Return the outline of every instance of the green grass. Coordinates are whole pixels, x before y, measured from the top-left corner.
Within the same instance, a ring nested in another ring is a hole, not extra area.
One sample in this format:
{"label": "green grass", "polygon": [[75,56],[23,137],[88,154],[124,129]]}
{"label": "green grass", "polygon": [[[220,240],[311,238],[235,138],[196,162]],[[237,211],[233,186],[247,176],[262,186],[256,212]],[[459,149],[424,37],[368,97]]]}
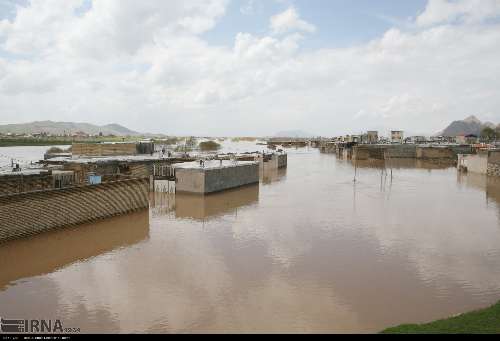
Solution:
{"label": "green grass", "polygon": [[500,334],[500,301],[498,303],[488,308],[470,312],[449,318],[435,321],[430,323],[417,325],[418,324],[406,324],[384,330],[382,333],[389,334],[482,334]]}

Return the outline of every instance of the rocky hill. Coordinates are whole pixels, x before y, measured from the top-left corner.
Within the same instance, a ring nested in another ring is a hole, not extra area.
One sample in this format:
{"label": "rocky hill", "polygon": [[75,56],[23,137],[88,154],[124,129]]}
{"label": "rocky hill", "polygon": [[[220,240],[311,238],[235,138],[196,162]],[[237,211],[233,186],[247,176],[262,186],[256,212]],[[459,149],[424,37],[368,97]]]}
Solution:
{"label": "rocky hill", "polygon": [[454,121],[445,129],[437,135],[448,136],[456,136],[464,134],[464,135],[473,134],[479,136],[482,130],[486,127],[490,127],[494,129],[498,126],[490,122],[481,122],[477,117],[473,116],[469,116],[469,117],[463,120]]}
{"label": "rocky hill", "polygon": [[42,121],[19,124],[14,124],[0,125],[0,133],[5,134],[9,133],[18,134],[28,134],[45,133],[55,135],[72,134],[78,132],[82,132],[88,134],[97,135],[101,133],[104,135],[129,136],[136,136],[141,134],[118,124],[111,124],[100,126],[87,123],[64,122]]}

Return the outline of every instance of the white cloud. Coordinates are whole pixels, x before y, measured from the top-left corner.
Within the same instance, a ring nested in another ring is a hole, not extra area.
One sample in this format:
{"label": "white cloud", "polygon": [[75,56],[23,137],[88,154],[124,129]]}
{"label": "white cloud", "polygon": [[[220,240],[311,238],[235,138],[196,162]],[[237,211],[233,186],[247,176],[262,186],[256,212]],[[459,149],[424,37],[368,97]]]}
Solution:
{"label": "white cloud", "polygon": [[240,7],[240,12],[245,15],[255,14],[255,4],[254,0],[247,0],[245,4]]}
{"label": "white cloud", "polygon": [[417,19],[417,24],[423,26],[445,23],[458,22],[476,23],[488,19],[496,17],[500,15],[500,0],[459,0],[455,1],[445,0],[429,0],[425,10]]}
{"label": "white cloud", "polygon": [[283,12],[271,17],[270,23],[271,29],[274,34],[281,34],[286,33],[292,31],[302,31],[312,33],[316,31],[316,27],[313,25],[301,19],[298,12],[295,7],[291,7]]}
{"label": "white cloud", "polygon": [[[239,32],[230,46],[215,46],[208,43],[201,33],[211,29],[224,14],[228,3],[224,0],[152,1],[145,2],[109,0],[95,1],[85,13],[76,13],[83,1],[72,0],[65,3],[33,0],[29,6],[18,9],[16,18],[0,23],[0,112],[2,123],[40,119],[87,121],[99,123],[119,122],[137,130],[182,134],[273,134],[277,131],[300,128],[318,134],[333,135],[375,128],[382,130],[392,128],[432,133],[441,129],[452,120],[474,114],[498,122],[500,118],[500,71],[498,67],[500,24],[496,22],[459,21],[452,25],[440,18],[431,25],[410,30],[392,29],[373,41],[346,48],[301,49],[307,31],[282,19],[270,29],[281,34],[260,35]],[[291,16],[292,22],[302,21],[293,7]]]}

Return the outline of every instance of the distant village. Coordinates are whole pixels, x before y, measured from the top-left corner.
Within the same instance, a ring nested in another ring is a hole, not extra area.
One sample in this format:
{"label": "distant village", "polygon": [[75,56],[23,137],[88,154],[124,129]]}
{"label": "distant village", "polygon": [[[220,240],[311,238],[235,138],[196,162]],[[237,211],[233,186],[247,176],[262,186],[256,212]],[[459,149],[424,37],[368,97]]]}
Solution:
{"label": "distant village", "polygon": [[392,144],[396,143],[403,144],[467,144],[490,143],[496,143],[496,135],[486,134],[477,135],[473,134],[459,134],[455,136],[445,136],[441,135],[437,136],[413,136],[405,137],[403,130],[394,130],[390,132],[390,137],[380,136],[378,131],[367,131],[366,133],[359,135],[345,135],[332,138],[333,142],[355,143],[362,144]]}

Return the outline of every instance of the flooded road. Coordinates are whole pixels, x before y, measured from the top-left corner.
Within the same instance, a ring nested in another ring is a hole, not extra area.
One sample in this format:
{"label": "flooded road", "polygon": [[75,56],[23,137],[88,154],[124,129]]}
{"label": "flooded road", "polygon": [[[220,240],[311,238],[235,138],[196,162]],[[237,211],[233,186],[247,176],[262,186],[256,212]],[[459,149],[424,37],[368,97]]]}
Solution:
{"label": "flooded road", "polygon": [[0,245],[0,315],[5,318],[59,318],[65,327],[77,327],[86,332],[374,332],[390,326],[408,322],[424,322],[492,304],[500,300],[500,183],[482,176],[458,175],[455,169],[410,160],[392,161],[392,176],[377,164],[359,163],[356,171],[351,163],[313,149],[291,149],[288,156],[288,169],[263,173],[261,184],[204,197],[162,194],[152,194],[150,210],[71,229],[53,232]]}

